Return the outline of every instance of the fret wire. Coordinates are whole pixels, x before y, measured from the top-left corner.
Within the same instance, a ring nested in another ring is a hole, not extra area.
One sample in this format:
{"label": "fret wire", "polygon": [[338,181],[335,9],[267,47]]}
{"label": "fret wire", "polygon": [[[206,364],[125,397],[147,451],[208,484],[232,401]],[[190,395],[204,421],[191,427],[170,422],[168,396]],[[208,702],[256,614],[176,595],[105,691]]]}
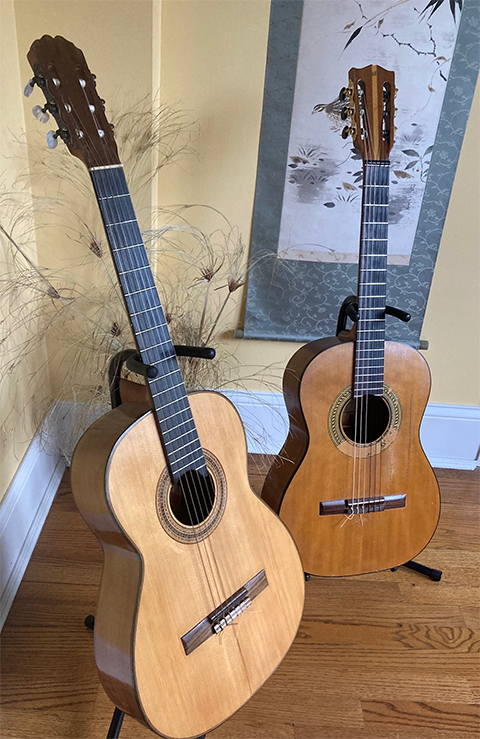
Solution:
{"label": "fret wire", "polygon": [[155,397],[156,397],[177,387],[179,387],[183,385],[183,382],[182,382],[175,385],[169,387],[156,393],[152,393],[152,398]]}
{"label": "fret wire", "polygon": [[[176,404],[174,403],[178,403],[182,400],[187,400],[189,399],[185,396],[183,396],[179,398],[171,401],[167,403],[162,403],[161,408],[163,409],[168,408],[166,407]],[[172,427],[170,427],[170,430],[172,430]],[[183,410],[188,410],[186,409],[185,409]]]}

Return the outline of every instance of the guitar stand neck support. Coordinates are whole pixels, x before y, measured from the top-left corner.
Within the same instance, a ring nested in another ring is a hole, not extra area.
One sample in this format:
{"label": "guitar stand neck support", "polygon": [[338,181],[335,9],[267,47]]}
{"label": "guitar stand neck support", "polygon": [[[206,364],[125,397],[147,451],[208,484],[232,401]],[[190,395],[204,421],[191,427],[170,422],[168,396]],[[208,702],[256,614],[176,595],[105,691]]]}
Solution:
{"label": "guitar stand neck support", "polygon": [[[111,402],[112,409],[121,404],[120,389],[121,370],[125,363],[127,369],[148,379],[153,379],[157,376],[158,372],[157,368],[152,365],[145,365],[139,357],[137,350],[133,349],[126,349],[116,354],[111,360],[108,371]],[[205,359],[213,359],[216,354],[215,349],[208,347],[203,347],[183,345],[173,345],[177,356]]]}
{"label": "guitar stand neck support", "polygon": [[[351,321],[355,323],[359,320],[358,305],[358,297],[353,295],[347,297],[343,302],[339,312],[336,331],[337,336],[346,329],[347,318],[350,318]],[[385,308],[385,314],[395,317],[404,322],[409,322],[411,318],[411,314],[400,309],[387,305]]]}

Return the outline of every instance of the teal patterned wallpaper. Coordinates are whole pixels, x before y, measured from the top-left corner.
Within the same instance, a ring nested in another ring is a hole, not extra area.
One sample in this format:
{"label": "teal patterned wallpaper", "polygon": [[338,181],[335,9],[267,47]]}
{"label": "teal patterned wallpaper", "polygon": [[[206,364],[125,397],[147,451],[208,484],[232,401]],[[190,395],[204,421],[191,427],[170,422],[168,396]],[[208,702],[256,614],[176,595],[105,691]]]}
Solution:
{"label": "teal patterned wallpaper", "polygon": [[[334,334],[338,310],[345,296],[356,293],[357,264],[279,260],[277,253],[290,128],[302,16],[303,0],[272,0],[265,86],[251,250],[251,269],[249,279],[244,332],[245,338],[293,341],[307,341]],[[480,66],[480,3],[475,0],[456,0],[458,34],[417,227],[410,265],[389,265],[387,302],[412,314],[411,322],[406,324],[387,316],[387,338],[406,342],[417,347],[458,159]]]}

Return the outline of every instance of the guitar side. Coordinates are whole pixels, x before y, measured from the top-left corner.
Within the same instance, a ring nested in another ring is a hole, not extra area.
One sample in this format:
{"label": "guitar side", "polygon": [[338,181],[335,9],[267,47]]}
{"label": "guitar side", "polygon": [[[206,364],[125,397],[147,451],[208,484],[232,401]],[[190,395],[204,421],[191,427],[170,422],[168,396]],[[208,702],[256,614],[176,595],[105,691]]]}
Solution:
{"label": "guitar side", "polygon": [[[215,393],[195,393],[189,398],[203,447],[219,461],[225,482],[226,504],[219,524],[200,544],[175,541],[161,524],[157,512],[156,491],[165,463],[152,413],[138,416],[134,403],[118,407],[89,429],[77,447],[72,468],[72,484],[78,508],[103,545],[104,565],[95,624],[95,653],[102,683],[113,702],[164,737],[193,737],[211,730],[242,706],[273,672],[293,642],[301,617],[304,597],[303,570],[296,548],[285,526],[251,490],[247,479],[245,434],[238,415],[228,400]],[[216,607],[262,569],[269,583],[246,610],[220,634],[215,634],[186,654],[181,638]]]}
{"label": "guitar side", "polygon": [[[291,419],[290,431],[284,447],[265,482],[262,496],[279,514],[295,538],[306,572],[324,576],[354,575],[395,567],[415,557],[429,543],[438,522],[440,507],[438,484],[420,443],[419,428],[430,390],[430,376],[428,366],[422,356],[412,348],[395,342],[385,343],[385,384],[393,390],[398,412],[396,420],[392,412],[385,436],[366,450],[367,457],[342,435],[340,427],[335,432],[335,401],[352,383],[354,342],[323,344],[312,341],[308,355],[303,347],[291,361],[285,373],[286,400]],[[320,503],[327,501],[352,498],[352,479],[360,473],[365,479],[364,495],[373,479],[376,495],[406,495],[405,507],[358,514],[348,518],[343,515],[320,515]],[[283,460],[290,453],[292,462]]]}

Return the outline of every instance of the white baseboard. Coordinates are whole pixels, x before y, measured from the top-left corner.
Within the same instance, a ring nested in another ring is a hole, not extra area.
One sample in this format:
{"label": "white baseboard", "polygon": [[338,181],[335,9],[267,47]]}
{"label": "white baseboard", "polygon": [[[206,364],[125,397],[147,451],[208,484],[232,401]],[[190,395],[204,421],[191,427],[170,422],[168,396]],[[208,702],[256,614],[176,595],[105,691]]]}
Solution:
{"label": "white baseboard", "polygon": [[473,406],[428,403],[421,427],[420,434],[423,447],[430,462],[433,467],[473,470],[476,466],[480,465],[479,453],[480,449],[480,407]]}
{"label": "white baseboard", "polygon": [[57,413],[52,412],[46,420],[40,433],[33,439],[7,492],[0,507],[0,556],[2,564],[0,575],[0,631],[4,624],[40,533],[65,469],[65,461],[58,450],[57,436],[58,422]]}
{"label": "white baseboard", "polygon": [[[480,434],[480,407],[471,406],[428,403],[420,431],[422,444],[430,463],[434,467],[451,468],[473,470],[479,464]],[[282,393],[278,393],[226,390],[222,393],[233,402],[240,414],[246,430],[249,452],[275,454],[280,450],[288,431],[288,419]]]}

